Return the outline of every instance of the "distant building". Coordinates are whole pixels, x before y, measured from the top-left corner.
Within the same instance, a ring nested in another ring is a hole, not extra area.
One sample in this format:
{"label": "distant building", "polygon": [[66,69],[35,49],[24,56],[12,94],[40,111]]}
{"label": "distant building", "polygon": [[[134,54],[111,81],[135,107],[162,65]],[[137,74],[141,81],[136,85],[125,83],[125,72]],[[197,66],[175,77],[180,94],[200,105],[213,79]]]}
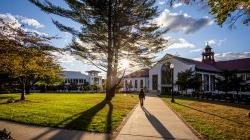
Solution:
{"label": "distant building", "polygon": [[143,89],[148,90],[149,88],[149,69],[143,69],[138,71],[137,71],[125,76],[124,79],[124,83],[123,81],[124,86],[123,90],[126,91],[138,91],[143,88]]}
{"label": "distant building", "polygon": [[[170,92],[172,88],[172,74],[170,68],[170,64],[174,65],[173,73],[174,71],[173,79],[173,83],[177,82],[178,77],[178,73],[183,72],[189,69],[193,70],[196,73],[200,76],[202,83],[201,90],[205,92],[215,92],[216,89],[215,84],[215,77],[222,77],[223,71],[237,71],[237,76],[241,76],[246,83],[250,84],[250,58],[240,59],[225,61],[220,61],[216,62],[214,58],[214,53],[209,45],[207,45],[204,50],[202,54],[202,61],[198,61],[194,60],[166,54],[159,63],[155,64],[152,68],[148,70],[146,69],[140,70],[125,76],[124,81],[123,90],[129,90],[137,91],[143,87],[147,89],[152,92],[162,93],[166,92]],[[179,88],[178,85],[174,84],[173,90],[178,92]]]}
{"label": "distant building", "polygon": [[101,72],[100,71],[92,70],[88,71],[86,71],[88,74],[89,80],[89,84],[92,85],[98,86],[102,91],[103,89],[103,83],[102,76],[97,75]]}
{"label": "distant building", "polygon": [[67,85],[73,84],[80,85],[89,84],[90,82],[90,78],[89,76],[82,73],[78,71],[63,71],[64,84]]}
{"label": "distant building", "polygon": [[77,90],[80,90],[81,86],[86,85],[94,85],[98,87],[99,87],[100,90],[103,90],[102,83],[103,83],[102,76],[100,76],[97,74],[101,72],[100,71],[90,70],[92,71],[87,71],[88,75],[82,73],[78,71],[63,71],[62,75],[64,79],[64,81],[65,89],[69,89],[67,88],[71,86],[76,86]]}

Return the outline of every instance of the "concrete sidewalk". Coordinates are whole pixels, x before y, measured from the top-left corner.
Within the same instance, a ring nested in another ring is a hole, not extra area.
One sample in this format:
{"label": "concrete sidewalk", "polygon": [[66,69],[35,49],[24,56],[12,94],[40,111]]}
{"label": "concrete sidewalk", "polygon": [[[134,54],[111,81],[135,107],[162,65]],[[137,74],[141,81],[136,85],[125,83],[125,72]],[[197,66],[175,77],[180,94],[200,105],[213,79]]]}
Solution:
{"label": "concrete sidewalk", "polygon": [[147,95],[145,102],[145,107],[143,107],[137,106],[137,107],[128,120],[116,138],[118,140],[139,140],[164,139],[182,139],[195,140],[199,139],[182,120],[166,105],[165,104],[159,97],[152,97],[154,96],[148,97]]}
{"label": "concrete sidewalk", "polygon": [[95,133],[86,132],[74,130],[59,129],[47,127],[41,127],[29,125],[22,124],[6,121],[0,121],[0,129],[6,128],[8,130],[7,131],[11,132],[11,136],[17,140],[102,140],[109,139],[109,135],[100,133],[101,134]]}

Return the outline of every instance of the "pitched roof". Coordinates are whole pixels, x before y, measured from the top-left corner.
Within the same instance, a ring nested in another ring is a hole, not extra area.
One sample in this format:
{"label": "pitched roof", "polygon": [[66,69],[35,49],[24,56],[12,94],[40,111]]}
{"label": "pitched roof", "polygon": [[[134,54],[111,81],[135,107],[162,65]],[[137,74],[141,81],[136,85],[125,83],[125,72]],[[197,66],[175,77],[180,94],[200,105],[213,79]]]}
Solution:
{"label": "pitched roof", "polygon": [[207,44],[205,48],[206,49],[213,49]]}
{"label": "pitched roof", "polygon": [[64,78],[76,79],[83,78],[83,79],[90,78],[88,76],[78,71],[63,71],[63,74]]}
{"label": "pitched roof", "polygon": [[242,59],[238,59],[225,61],[219,61],[214,64],[215,67],[222,70],[226,70],[231,71],[236,70],[242,72],[246,71],[250,71],[250,58],[246,58]]}
{"label": "pitched roof", "polygon": [[195,65],[195,68],[199,70],[214,72],[219,72],[222,70],[218,69],[212,65],[207,64],[200,61],[192,60],[193,59],[183,58],[178,56],[174,56],[170,54],[167,54],[164,56],[165,58],[169,56],[185,63],[189,65]]}
{"label": "pitched roof", "polygon": [[212,65],[205,63],[203,63],[203,62],[190,59],[178,57],[176,57],[177,59],[185,62],[191,64],[195,65],[195,68],[199,70],[214,72],[221,72],[221,70],[217,68]]}
{"label": "pitched roof", "polygon": [[166,54],[163,59],[166,59],[167,57],[174,58],[183,62],[187,64],[195,65],[195,68],[202,71],[217,72],[221,72],[225,70],[231,71],[235,70],[240,72],[244,72],[248,71],[249,73],[250,69],[250,58],[237,59],[233,60],[222,61],[218,61],[212,64],[208,64],[203,62],[181,57],[172,55],[170,54]]}
{"label": "pitched roof", "polygon": [[91,71],[85,71],[88,73],[101,73],[101,71],[93,70],[89,70]]}
{"label": "pitched roof", "polygon": [[145,77],[149,77],[149,69],[142,69],[137,71],[136,71],[125,76],[123,77],[126,78],[136,78]]}

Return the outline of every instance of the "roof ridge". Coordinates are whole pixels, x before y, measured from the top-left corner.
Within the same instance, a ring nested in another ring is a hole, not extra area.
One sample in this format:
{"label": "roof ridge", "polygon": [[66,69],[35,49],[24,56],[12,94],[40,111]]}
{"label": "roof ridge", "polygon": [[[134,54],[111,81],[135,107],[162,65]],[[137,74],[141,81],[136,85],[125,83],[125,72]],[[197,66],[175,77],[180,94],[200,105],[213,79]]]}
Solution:
{"label": "roof ridge", "polygon": [[240,58],[238,59],[227,60],[217,61],[218,62],[225,62],[236,61],[243,60],[250,59],[250,58]]}

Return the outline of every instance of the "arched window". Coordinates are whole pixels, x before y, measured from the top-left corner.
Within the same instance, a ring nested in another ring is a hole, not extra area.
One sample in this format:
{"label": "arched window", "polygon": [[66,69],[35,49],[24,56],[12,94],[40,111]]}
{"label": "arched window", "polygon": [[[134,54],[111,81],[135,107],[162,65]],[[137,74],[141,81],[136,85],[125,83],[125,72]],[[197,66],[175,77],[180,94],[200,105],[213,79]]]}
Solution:
{"label": "arched window", "polygon": [[169,63],[167,64],[163,64],[161,70],[161,84],[171,84],[171,73],[170,64]]}

